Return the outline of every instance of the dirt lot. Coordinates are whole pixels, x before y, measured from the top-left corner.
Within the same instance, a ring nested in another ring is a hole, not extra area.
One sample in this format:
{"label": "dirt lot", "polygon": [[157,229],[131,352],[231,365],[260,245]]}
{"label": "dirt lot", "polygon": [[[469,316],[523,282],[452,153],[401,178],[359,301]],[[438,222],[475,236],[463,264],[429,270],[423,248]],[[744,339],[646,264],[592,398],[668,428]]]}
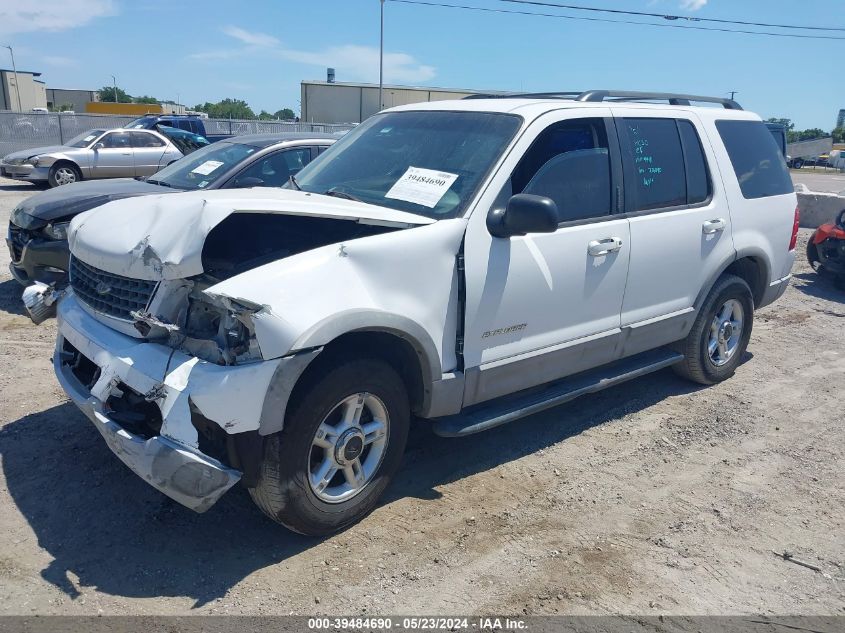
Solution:
{"label": "dirt lot", "polygon": [[[110,452],[95,429],[63,396],[49,365],[55,325],[33,326],[23,314],[18,288],[6,271],[8,252],[0,253],[0,535],[0,614],[119,614],[504,613],[845,614],[845,406],[845,294],[811,272],[801,254],[792,286],[780,302],[758,313],[747,360],[729,382],[702,390],[665,371],[482,435],[456,441],[434,437],[423,424],[415,431],[400,477],[371,517],[342,534],[321,540],[292,535],[260,515],[243,489],[235,489],[206,515],[197,515],[167,500],[131,473]],[[9,211],[34,189],[0,179],[0,225],[5,227]],[[823,570],[819,573],[775,557],[771,550],[786,550]]]}

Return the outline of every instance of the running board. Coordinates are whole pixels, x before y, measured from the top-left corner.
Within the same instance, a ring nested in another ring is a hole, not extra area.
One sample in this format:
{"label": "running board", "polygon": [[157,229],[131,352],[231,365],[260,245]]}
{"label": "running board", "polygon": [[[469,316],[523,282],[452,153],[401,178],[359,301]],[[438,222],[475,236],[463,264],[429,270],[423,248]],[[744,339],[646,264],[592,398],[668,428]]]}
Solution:
{"label": "running board", "polygon": [[462,437],[490,429],[565,403],[583,395],[603,390],[683,361],[683,355],[667,349],[660,348],[624,359],[608,365],[574,375],[554,383],[538,392],[535,388],[529,392],[501,398],[492,403],[482,404],[463,413],[433,420],[433,432],[444,437]]}

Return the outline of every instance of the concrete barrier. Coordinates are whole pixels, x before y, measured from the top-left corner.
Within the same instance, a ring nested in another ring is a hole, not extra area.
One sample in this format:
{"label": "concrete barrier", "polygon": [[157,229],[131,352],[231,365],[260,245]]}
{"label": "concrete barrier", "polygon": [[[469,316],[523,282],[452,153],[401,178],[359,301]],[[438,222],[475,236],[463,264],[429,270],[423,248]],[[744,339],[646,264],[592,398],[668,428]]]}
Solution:
{"label": "concrete barrier", "polygon": [[833,222],[840,211],[845,208],[845,197],[832,193],[810,192],[797,192],[798,204],[800,215],[800,226],[804,228],[816,228],[823,224]]}

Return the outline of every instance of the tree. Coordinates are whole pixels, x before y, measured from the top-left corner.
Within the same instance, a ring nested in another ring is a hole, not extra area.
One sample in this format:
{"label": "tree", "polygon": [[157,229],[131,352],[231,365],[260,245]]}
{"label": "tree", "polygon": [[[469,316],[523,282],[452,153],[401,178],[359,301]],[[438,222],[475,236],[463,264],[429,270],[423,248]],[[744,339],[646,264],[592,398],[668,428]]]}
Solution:
{"label": "tree", "polygon": [[276,118],[274,115],[264,110],[262,110],[258,115],[258,119],[261,120],[272,120]]}
{"label": "tree", "polygon": [[145,95],[146,96],[142,96],[133,98],[133,103],[146,104],[156,104],[160,101],[154,97],[149,96]]}
{"label": "tree", "polygon": [[[116,88],[111,86],[105,86],[97,91],[101,102],[108,102],[132,103],[132,97],[119,87]],[[117,94],[117,101],[115,98],[115,90]]]}
{"label": "tree", "polygon": [[832,132],[833,142],[836,143],[845,143],[845,127],[836,127]]}
{"label": "tree", "polygon": [[791,131],[794,127],[794,123],[790,119],[786,118],[780,118],[772,117],[768,119],[767,118],[767,122],[780,124],[784,126],[787,131]]}
{"label": "tree", "polygon": [[205,112],[212,118],[252,119],[257,116],[245,101],[237,99],[228,98],[213,104],[208,102],[202,104],[198,104],[194,107],[194,111]]}
{"label": "tree", "polygon": [[284,108],[274,113],[274,117],[283,120],[292,120],[295,118],[295,114],[293,110],[289,108]]}
{"label": "tree", "polygon": [[819,128],[810,128],[812,129],[803,130],[798,132],[798,140],[800,141],[826,137],[828,134]]}

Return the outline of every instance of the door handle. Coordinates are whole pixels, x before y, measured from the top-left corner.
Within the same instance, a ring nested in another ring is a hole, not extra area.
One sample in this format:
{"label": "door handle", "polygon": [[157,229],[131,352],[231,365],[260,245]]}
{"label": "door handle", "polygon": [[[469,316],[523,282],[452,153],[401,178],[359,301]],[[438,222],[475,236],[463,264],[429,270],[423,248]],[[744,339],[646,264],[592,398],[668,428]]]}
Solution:
{"label": "door handle", "polygon": [[717,218],[709,221],[705,221],[702,226],[702,230],[704,234],[713,234],[722,231],[726,228],[726,221],[721,218]]}
{"label": "door handle", "polygon": [[612,252],[619,251],[622,247],[622,242],[621,238],[615,237],[610,237],[599,240],[593,240],[588,243],[588,252],[590,256],[596,257],[606,255]]}

